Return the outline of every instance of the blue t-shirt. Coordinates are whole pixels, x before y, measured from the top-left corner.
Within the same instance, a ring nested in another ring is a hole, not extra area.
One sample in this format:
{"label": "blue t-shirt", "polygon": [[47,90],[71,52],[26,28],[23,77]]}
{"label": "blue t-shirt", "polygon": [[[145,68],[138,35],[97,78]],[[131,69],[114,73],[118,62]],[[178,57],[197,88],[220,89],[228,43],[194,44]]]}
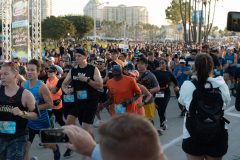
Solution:
{"label": "blue t-shirt", "polygon": [[[179,85],[181,86],[183,83],[185,81],[189,79],[189,76],[185,74],[184,73],[184,72],[192,70],[191,69],[191,68],[187,66],[182,67],[180,66],[176,66],[173,71],[173,73],[177,80]],[[178,78],[177,75],[180,70],[182,73]]]}

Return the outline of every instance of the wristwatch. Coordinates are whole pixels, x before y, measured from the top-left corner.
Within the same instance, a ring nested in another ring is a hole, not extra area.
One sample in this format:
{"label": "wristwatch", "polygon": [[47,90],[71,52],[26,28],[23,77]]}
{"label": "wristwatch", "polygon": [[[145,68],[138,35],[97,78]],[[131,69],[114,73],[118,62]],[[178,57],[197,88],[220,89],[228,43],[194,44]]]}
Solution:
{"label": "wristwatch", "polygon": [[28,114],[28,112],[24,111],[22,111],[23,113],[24,114],[20,117],[25,118]]}
{"label": "wristwatch", "polygon": [[91,79],[89,77],[86,82],[88,84],[89,83]]}

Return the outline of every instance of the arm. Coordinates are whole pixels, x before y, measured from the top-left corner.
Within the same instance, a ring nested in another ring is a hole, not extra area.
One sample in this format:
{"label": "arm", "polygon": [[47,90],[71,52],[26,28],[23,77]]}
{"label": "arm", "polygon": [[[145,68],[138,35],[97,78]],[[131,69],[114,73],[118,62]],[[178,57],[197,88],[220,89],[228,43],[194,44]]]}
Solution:
{"label": "arm", "polygon": [[71,89],[71,92],[68,88],[69,83],[70,84],[72,80],[71,75],[71,70],[70,70],[67,76],[64,80],[62,84],[62,89],[66,94],[70,94],[72,91]]}
{"label": "arm", "polygon": [[38,114],[36,112],[37,107],[36,106],[36,102],[34,96],[31,94],[32,93],[26,90],[24,90],[23,93],[22,98],[22,102],[23,106],[27,108],[29,112],[26,113],[28,114],[23,113],[25,112],[21,110],[17,107],[13,108],[11,112],[16,116],[21,116],[19,117],[25,118],[30,120],[34,120],[38,118]]}
{"label": "arm", "polygon": [[152,98],[152,94],[148,91],[146,87],[140,84],[139,85],[139,86],[142,92],[143,93],[141,94],[146,96],[145,102],[144,100],[143,104],[139,105],[142,106],[143,106],[143,105],[148,103]]}
{"label": "arm", "polygon": [[234,54],[234,61],[233,66],[236,65],[237,65],[237,59],[238,59],[236,54]]}
{"label": "arm", "polygon": [[136,82],[135,79],[132,79],[131,83],[132,81],[132,88],[134,95],[134,96],[129,99],[127,99],[123,102],[121,103],[125,106],[126,106],[133,103],[135,101],[140,97],[142,93],[141,94],[141,89],[140,88]]}
{"label": "arm", "polygon": [[99,71],[97,67],[95,67],[93,79],[95,80],[90,80],[88,84],[92,87],[96,89],[102,89],[103,87],[103,80]]}
{"label": "arm", "polygon": [[43,83],[42,83],[39,90],[40,94],[43,98],[45,103],[43,104],[38,105],[39,110],[48,109],[53,108],[53,102],[50,91],[49,90],[45,84]]}
{"label": "arm", "polygon": [[152,75],[152,79],[151,77],[152,81],[152,83],[154,87],[150,89],[149,90],[150,93],[153,94],[158,92],[159,90],[160,92],[160,87],[156,77],[153,73]]}
{"label": "arm", "polygon": [[107,96],[107,101],[105,101],[102,105],[101,107],[100,105],[100,109],[104,108],[104,107],[108,108],[106,107],[110,107],[108,106],[114,103],[114,99],[113,98],[114,96],[111,89],[110,88],[108,83],[108,81],[106,85],[108,89],[108,95],[107,93],[108,98]]}
{"label": "arm", "polygon": [[192,72],[190,68],[188,67],[187,66],[186,71],[182,72],[187,75],[192,75]]}
{"label": "arm", "polygon": [[[96,143],[92,137],[88,132],[81,128],[77,126],[73,125],[69,125],[67,126],[63,126],[64,132],[68,136],[71,143],[66,144],[67,148],[68,148],[78,153],[83,155],[88,156],[90,157],[93,153],[95,149],[96,145]],[[101,155],[98,156],[101,157]]]}
{"label": "arm", "polygon": [[51,93],[56,94],[61,88],[63,81],[64,80],[60,78],[58,81],[58,82],[55,88],[52,88],[50,91]]}
{"label": "arm", "polygon": [[18,77],[18,81],[22,84],[21,85],[26,82],[26,79],[23,77],[25,76],[23,76],[19,74],[18,73],[17,79]]}
{"label": "arm", "polygon": [[177,80],[171,72],[170,74],[170,78],[172,82],[173,82],[175,86],[178,86],[178,84]]}
{"label": "arm", "polygon": [[151,89],[149,89],[149,90],[151,94],[157,93],[160,89],[160,86],[159,85]]}

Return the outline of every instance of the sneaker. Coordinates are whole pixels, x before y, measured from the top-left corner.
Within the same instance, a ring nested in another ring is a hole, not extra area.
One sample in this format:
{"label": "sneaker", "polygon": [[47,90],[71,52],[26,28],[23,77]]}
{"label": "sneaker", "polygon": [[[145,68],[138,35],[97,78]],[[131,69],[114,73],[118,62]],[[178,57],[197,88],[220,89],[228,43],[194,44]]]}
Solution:
{"label": "sneaker", "polygon": [[167,126],[166,123],[163,123],[160,127],[161,130],[163,131],[167,130]]}
{"label": "sneaker", "polygon": [[71,151],[73,150],[67,149],[63,156],[64,158],[68,158],[68,157],[72,156],[73,152]]}
{"label": "sneaker", "polygon": [[53,151],[54,155],[54,160],[60,160],[61,155],[60,152],[58,144],[57,146],[56,144],[57,150]]}
{"label": "sneaker", "polygon": [[163,135],[162,131],[161,130],[160,128],[159,130],[157,130],[159,136]]}

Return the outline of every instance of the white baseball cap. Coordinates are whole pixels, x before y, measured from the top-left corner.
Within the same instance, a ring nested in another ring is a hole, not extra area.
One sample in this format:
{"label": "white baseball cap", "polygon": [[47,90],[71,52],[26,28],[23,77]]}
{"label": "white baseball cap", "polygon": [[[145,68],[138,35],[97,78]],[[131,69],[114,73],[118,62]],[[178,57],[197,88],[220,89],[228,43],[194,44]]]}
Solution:
{"label": "white baseball cap", "polygon": [[180,63],[184,63],[187,62],[183,59],[180,59],[179,62]]}

